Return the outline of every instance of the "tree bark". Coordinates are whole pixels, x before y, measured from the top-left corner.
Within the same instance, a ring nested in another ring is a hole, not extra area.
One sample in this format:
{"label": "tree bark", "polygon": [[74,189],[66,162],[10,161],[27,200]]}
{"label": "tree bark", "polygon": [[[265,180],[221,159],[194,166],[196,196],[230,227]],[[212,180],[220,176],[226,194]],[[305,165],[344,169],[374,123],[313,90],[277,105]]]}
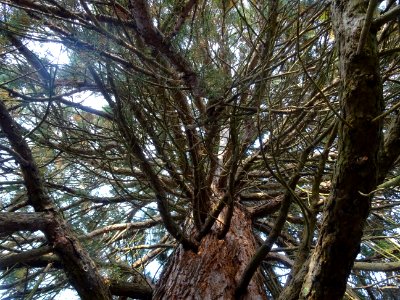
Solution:
{"label": "tree bark", "polygon": [[376,187],[378,171],[377,164],[378,149],[381,144],[381,122],[371,121],[382,113],[382,89],[377,52],[376,32],[369,30],[363,43],[363,47],[357,51],[367,9],[368,1],[359,0],[353,1],[337,0],[332,3],[332,19],[339,50],[340,73],[342,86],[341,105],[343,112],[343,116],[347,124],[341,124],[339,132],[339,154],[334,175],[330,198],[324,210],[322,227],[316,248],[311,258],[308,272],[302,287],[300,299],[341,299],[345,291],[347,279],[359,250],[364,223],[368,215],[370,207],[370,198],[362,195],[371,192]]}
{"label": "tree bark", "polygon": [[[172,255],[168,264],[163,272],[157,286],[153,299],[234,299],[235,289],[245,268],[249,262],[256,250],[257,246],[251,227],[251,217],[239,208],[235,208],[230,228],[225,237],[221,240],[217,238],[218,232],[223,226],[217,221],[213,228],[213,231],[202,239],[198,252],[186,251],[180,245]],[[267,299],[262,284],[262,280],[260,274],[256,273],[249,285],[247,294],[244,295],[242,299]],[[225,219],[221,215],[220,220]]]}

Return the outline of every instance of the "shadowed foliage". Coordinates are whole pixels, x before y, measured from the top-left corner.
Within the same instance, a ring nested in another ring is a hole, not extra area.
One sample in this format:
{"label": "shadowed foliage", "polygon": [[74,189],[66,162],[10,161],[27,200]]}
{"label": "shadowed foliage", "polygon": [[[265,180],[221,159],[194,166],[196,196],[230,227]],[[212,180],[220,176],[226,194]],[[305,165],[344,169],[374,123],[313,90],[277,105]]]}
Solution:
{"label": "shadowed foliage", "polygon": [[400,7],[396,1],[292,1],[170,0],[166,1],[126,0],[87,1],[83,0],[0,0],[0,194],[0,294],[5,299],[49,299],[72,289],[83,299],[244,299],[398,299],[400,261],[398,198],[400,139],[399,97]]}

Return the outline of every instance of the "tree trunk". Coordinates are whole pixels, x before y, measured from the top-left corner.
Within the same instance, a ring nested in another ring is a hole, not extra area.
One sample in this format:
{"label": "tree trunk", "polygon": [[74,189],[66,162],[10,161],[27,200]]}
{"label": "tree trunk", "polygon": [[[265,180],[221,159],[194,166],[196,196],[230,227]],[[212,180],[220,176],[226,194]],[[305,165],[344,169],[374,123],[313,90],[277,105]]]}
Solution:
{"label": "tree trunk", "polygon": [[[159,282],[153,299],[197,299],[201,300],[216,299],[234,299],[235,289],[245,268],[257,249],[257,245],[252,232],[252,223],[249,215],[248,215],[239,208],[235,208],[230,228],[224,239],[219,240],[217,237],[217,231],[222,228],[221,223],[217,221],[213,231],[202,239],[198,252],[186,251],[180,245],[171,256],[170,260],[163,273]],[[260,274],[256,273],[249,285],[248,292],[242,299],[267,299],[264,291]],[[222,216],[219,220],[223,220]]]}
{"label": "tree trunk", "polygon": [[334,175],[330,198],[324,210],[322,227],[316,248],[311,258],[308,272],[301,290],[300,299],[341,299],[345,291],[347,279],[359,250],[364,224],[369,212],[370,204],[370,198],[360,193],[369,194],[377,185],[377,160],[378,150],[381,143],[381,130],[380,121],[371,121],[382,112],[382,92],[377,51],[376,33],[368,30],[365,40],[359,45],[360,37],[366,14],[368,2],[363,0],[353,1],[343,1],[337,0],[332,3],[332,19],[339,50],[340,73],[342,84],[341,106],[346,123],[342,122],[339,133],[339,154]]}

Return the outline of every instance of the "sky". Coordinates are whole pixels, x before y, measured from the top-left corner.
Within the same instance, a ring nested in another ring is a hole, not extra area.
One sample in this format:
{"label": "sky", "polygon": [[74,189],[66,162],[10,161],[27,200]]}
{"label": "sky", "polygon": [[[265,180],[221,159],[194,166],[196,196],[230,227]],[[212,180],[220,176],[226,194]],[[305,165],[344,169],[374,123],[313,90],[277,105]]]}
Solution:
{"label": "sky", "polygon": [[[29,41],[26,45],[27,47],[42,58],[45,57],[51,63],[55,65],[61,65],[69,63],[69,57],[68,53],[66,49],[62,44],[53,42],[48,42],[44,43],[39,41]],[[81,105],[89,106],[96,109],[101,110],[103,106],[106,106],[107,104],[103,97],[93,97],[93,93],[89,91],[85,91],[70,97],[73,99],[67,99],[83,104]]]}

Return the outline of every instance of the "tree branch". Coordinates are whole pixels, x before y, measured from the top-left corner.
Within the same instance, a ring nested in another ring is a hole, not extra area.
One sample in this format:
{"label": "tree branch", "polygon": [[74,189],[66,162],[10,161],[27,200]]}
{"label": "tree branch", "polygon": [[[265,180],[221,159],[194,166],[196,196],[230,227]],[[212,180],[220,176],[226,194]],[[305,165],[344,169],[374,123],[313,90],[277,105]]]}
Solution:
{"label": "tree branch", "polygon": [[379,0],[370,0],[368,6],[367,11],[361,33],[357,49],[357,54],[360,55],[362,51],[366,41],[367,35],[370,29],[374,11],[377,5],[378,1]]}
{"label": "tree branch", "polygon": [[41,267],[46,267],[48,263],[53,263],[53,266],[57,268],[62,268],[61,260],[55,255],[49,254],[54,250],[49,246],[44,246],[39,248],[35,249],[28,250],[20,253],[8,255],[0,258],[0,270],[5,270],[9,268],[16,267],[18,268],[27,266],[40,268]]}
{"label": "tree branch", "polygon": [[52,225],[47,227],[44,231],[47,239],[63,262],[67,274],[73,286],[75,287],[82,299],[87,299],[110,300],[112,297],[108,288],[105,284],[97,269],[95,264],[88,254],[82,247],[69,226],[65,222],[61,215],[55,207],[45,190],[39,169],[36,164],[31,151],[27,143],[23,138],[19,130],[19,126],[11,116],[2,100],[0,100],[0,127],[10,143],[13,149],[25,160],[30,164],[26,165],[20,165],[28,195],[29,202],[34,208],[36,212],[46,212],[53,218]]}
{"label": "tree branch", "polygon": [[388,272],[399,271],[400,269],[400,261],[395,261],[397,262],[373,262],[375,263],[367,262],[355,262],[352,270],[374,271],[372,272]]}
{"label": "tree branch", "polygon": [[137,299],[144,299],[148,300],[152,299],[152,295],[153,291],[151,287],[147,284],[145,284],[137,282],[122,282],[117,279],[111,279],[110,282],[110,287],[109,287],[112,294],[116,296],[123,296],[132,298]]}
{"label": "tree branch", "polygon": [[378,29],[386,23],[394,19],[400,15],[400,5],[397,6],[384,14],[380,16],[373,21],[371,25],[372,26],[377,29]]}
{"label": "tree branch", "polygon": [[174,50],[170,42],[166,40],[161,32],[153,25],[152,20],[147,2],[142,0],[130,0],[131,7],[131,11],[136,23],[138,32],[146,43],[164,55],[168,59],[178,72],[183,73],[182,78],[188,87],[192,90],[196,105],[200,112],[204,114],[205,112],[205,106],[201,98],[204,93],[200,85],[198,76],[190,66],[188,61],[181,55]]}
{"label": "tree branch", "polygon": [[53,220],[52,216],[48,214],[43,212],[29,213],[24,213],[0,212],[0,233],[11,233],[17,231],[30,231],[45,230],[47,226],[52,224]]}

